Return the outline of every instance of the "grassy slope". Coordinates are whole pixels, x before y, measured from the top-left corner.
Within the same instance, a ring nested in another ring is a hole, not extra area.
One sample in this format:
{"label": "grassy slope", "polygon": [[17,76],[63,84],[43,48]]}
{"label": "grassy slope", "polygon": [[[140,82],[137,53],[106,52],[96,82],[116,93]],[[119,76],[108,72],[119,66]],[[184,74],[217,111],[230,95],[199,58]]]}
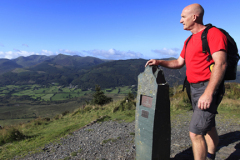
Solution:
{"label": "grassy slope", "polygon": [[[28,138],[22,140],[9,143],[0,146],[0,159],[7,159],[11,158],[15,156],[22,156],[26,155],[30,152],[34,153],[42,150],[40,149],[46,144],[51,142],[55,143],[59,143],[59,139],[64,136],[65,136],[89,123],[94,120],[102,116],[107,115],[105,119],[99,121],[108,120],[124,120],[129,122],[134,121],[135,117],[135,102],[125,103],[124,104],[125,100],[119,100],[108,104],[104,106],[93,106],[87,105],[84,109],[80,108],[71,113],[63,116],[62,114],[55,116],[55,118],[48,120],[39,118],[29,123],[18,125],[14,127],[20,131]],[[240,95],[240,84],[232,83],[226,85],[226,91],[225,96],[219,108],[219,113],[224,114],[227,120],[230,118],[236,120],[236,123],[240,124],[240,103],[239,99]],[[174,119],[175,115],[186,112],[186,110],[190,110],[192,106],[188,103],[188,99],[186,93],[181,93],[181,86],[179,86],[173,96],[173,88],[171,91],[171,108],[170,106],[171,114],[171,119]],[[8,131],[13,127],[6,127],[2,130],[0,130],[0,143],[1,141],[1,137],[8,135]]]}

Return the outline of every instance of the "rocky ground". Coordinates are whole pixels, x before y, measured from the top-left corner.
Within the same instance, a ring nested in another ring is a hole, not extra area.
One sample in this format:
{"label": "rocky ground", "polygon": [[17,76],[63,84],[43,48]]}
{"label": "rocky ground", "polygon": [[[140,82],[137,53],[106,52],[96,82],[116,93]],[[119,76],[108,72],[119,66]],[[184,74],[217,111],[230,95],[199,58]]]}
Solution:
{"label": "rocky ground", "polygon": [[[128,123],[122,122],[109,121],[107,122],[93,124],[78,130],[67,136],[55,143],[47,144],[42,150],[42,152],[35,154],[31,154],[23,159],[27,160],[64,160],[79,160],[83,159],[94,160],[130,160],[135,159],[136,149],[134,142],[135,122]],[[236,121],[232,120],[227,121],[222,119],[221,115],[217,115],[217,129],[220,136],[220,141],[217,153],[216,160],[240,160],[240,122],[236,123]],[[171,152],[170,159],[175,160],[192,160],[193,158],[190,140],[188,136],[188,127],[192,112],[190,110],[189,112],[179,115],[171,121],[172,125],[171,136]]]}

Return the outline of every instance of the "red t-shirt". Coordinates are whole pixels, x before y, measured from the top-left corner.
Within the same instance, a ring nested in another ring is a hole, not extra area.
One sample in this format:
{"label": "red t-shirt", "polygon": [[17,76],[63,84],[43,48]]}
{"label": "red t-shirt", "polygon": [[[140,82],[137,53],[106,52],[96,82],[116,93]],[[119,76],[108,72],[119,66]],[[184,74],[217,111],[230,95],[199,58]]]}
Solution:
{"label": "red t-shirt", "polygon": [[[187,78],[190,83],[196,83],[209,80],[211,75],[210,66],[214,62],[212,58],[208,63],[207,58],[209,54],[208,52],[207,54],[202,52],[202,42],[201,37],[203,30],[199,32],[195,34],[193,34],[186,47],[186,41],[188,40],[185,41],[183,49],[180,55],[184,60],[185,58],[186,70],[186,74]],[[211,54],[212,54],[218,51],[223,50],[227,51],[227,39],[225,35],[218,29],[214,27],[208,30],[207,39]]]}

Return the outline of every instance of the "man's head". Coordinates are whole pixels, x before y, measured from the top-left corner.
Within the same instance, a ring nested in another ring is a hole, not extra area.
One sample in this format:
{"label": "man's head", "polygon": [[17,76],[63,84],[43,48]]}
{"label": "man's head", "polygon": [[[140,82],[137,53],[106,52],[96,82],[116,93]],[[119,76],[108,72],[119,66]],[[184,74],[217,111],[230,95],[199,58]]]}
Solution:
{"label": "man's head", "polygon": [[203,20],[204,10],[201,5],[197,4],[192,4],[184,8],[182,12],[181,17],[180,23],[182,23],[184,27],[184,30],[192,30],[195,24],[201,24],[201,25],[203,24]]}

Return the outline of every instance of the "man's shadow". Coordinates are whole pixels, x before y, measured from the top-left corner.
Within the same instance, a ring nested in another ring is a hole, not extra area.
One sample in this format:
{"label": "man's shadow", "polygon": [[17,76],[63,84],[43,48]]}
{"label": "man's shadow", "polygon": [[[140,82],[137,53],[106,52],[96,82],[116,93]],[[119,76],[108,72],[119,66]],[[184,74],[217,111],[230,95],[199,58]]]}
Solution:
{"label": "man's shadow", "polygon": [[237,149],[225,160],[240,160],[240,141],[237,145],[236,143],[235,149]]}
{"label": "man's shadow", "polygon": [[[229,145],[230,144],[240,140],[240,131],[236,131],[234,132],[226,133],[226,134],[219,136],[219,142],[217,150],[217,152],[222,148]],[[173,158],[170,159],[172,160],[194,160],[192,151],[192,147],[189,148],[179,153]],[[236,149],[233,153],[229,153],[229,157],[225,160],[240,160],[240,143],[238,143],[237,145],[236,143],[235,149]]]}

